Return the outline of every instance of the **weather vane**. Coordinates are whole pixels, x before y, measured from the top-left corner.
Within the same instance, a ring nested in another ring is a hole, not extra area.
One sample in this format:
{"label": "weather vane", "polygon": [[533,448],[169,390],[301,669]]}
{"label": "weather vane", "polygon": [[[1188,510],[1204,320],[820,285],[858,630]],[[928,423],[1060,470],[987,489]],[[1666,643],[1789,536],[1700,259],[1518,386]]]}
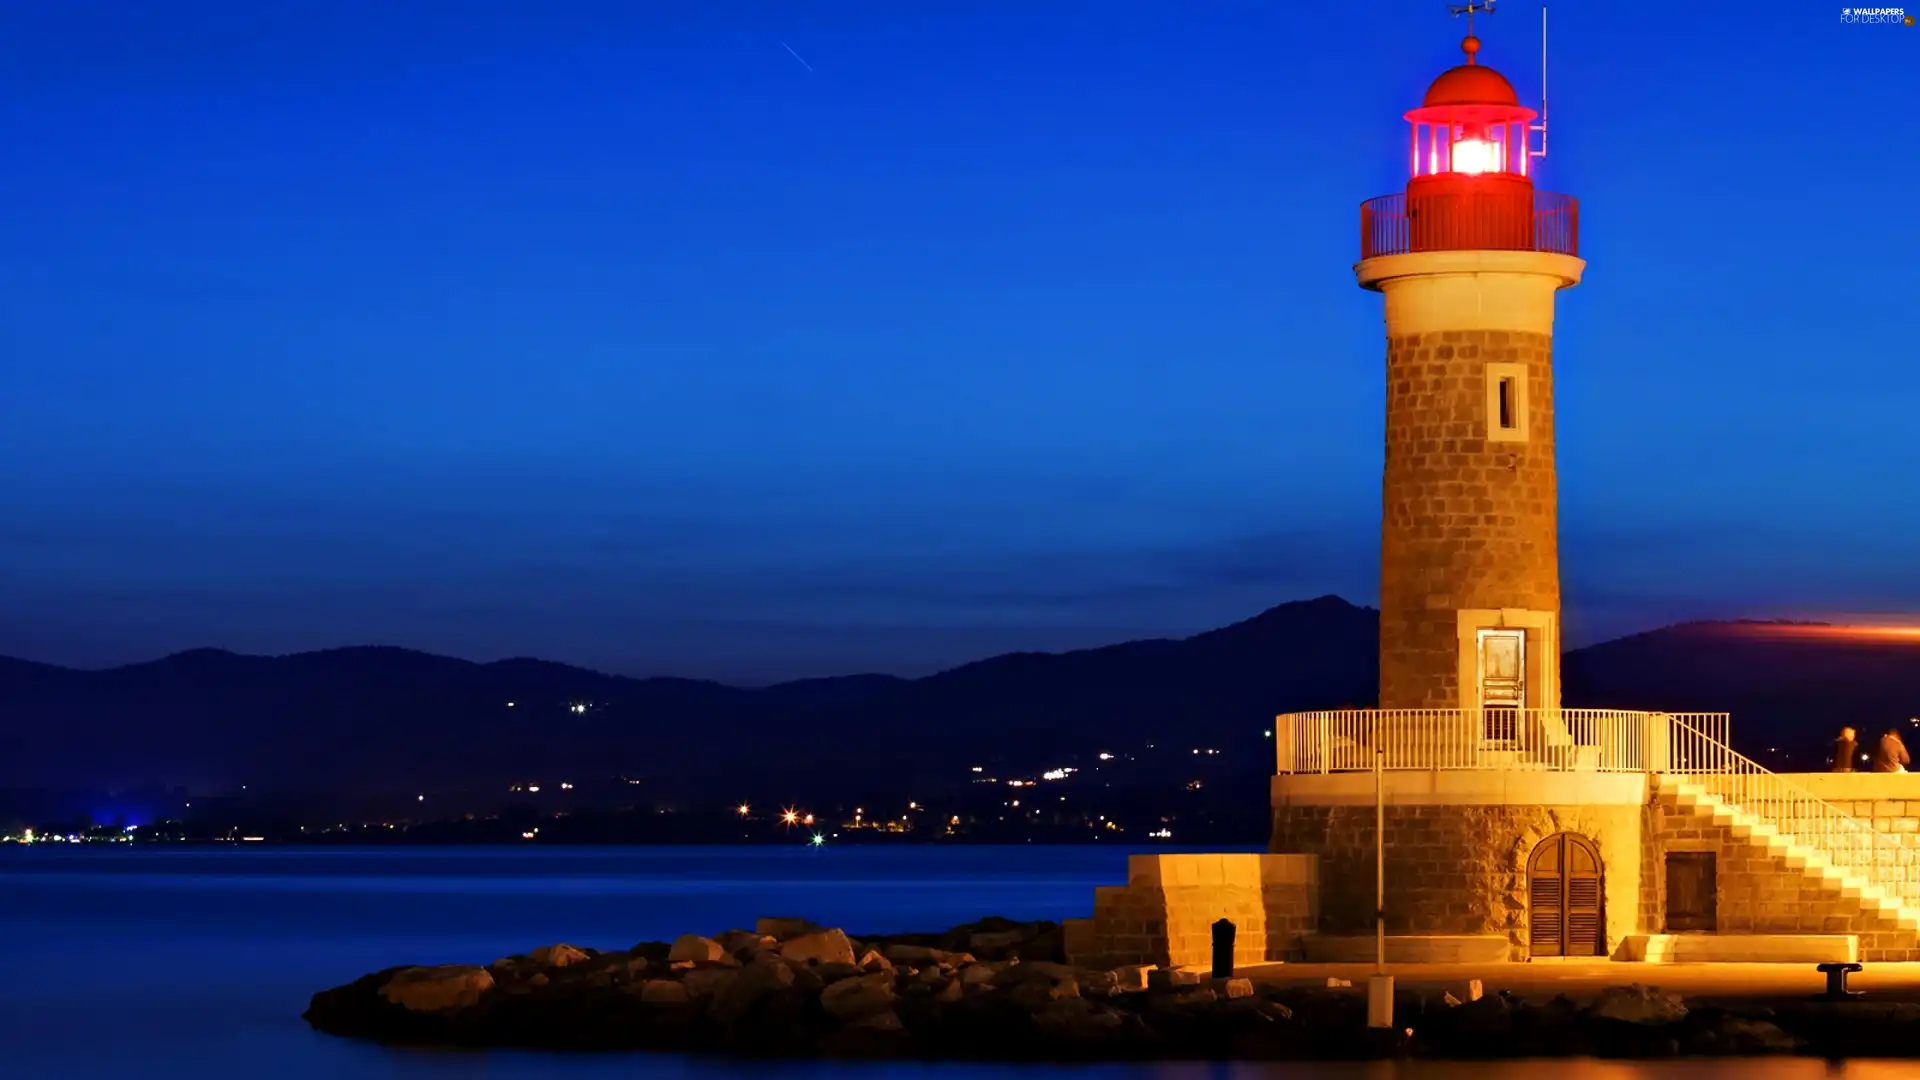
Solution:
{"label": "weather vane", "polygon": [[1496,0],[1471,0],[1466,5],[1449,5],[1449,11],[1455,18],[1465,14],[1468,21],[1468,35],[1473,36],[1473,19],[1475,14],[1482,12],[1490,15],[1494,13],[1494,7]]}

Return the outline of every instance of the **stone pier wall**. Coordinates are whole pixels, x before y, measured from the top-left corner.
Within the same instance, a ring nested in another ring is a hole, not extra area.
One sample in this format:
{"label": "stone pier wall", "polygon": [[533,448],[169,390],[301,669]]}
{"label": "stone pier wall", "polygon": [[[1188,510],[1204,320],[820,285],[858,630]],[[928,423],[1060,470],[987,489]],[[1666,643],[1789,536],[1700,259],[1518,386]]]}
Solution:
{"label": "stone pier wall", "polygon": [[1096,887],[1093,918],[1069,921],[1065,929],[1069,962],[1086,968],[1111,968],[1125,965],[1204,966],[1212,964],[1212,924],[1225,917],[1236,925],[1235,965],[1244,966],[1299,956],[1301,936],[1311,932],[1317,919],[1317,865],[1311,856],[1242,854],[1204,855],[1137,855],[1130,858],[1127,885]]}
{"label": "stone pier wall", "polygon": [[[1603,913],[1608,953],[1618,950],[1623,939],[1641,931],[1643,805],[1443,805],[1389,805],[1386,810],[1386,928],[1389,935],[1506,935],[1515,960],[1527,958],[1527,860],[1540,841],[1563,831],[1593,840],[1603,862]],[[1320,911],[1317,932],[1335,937],[1372,933],[1376,892],[1374,807],[1281,805],[1276,808],[1271,850],[1318,856]]]}

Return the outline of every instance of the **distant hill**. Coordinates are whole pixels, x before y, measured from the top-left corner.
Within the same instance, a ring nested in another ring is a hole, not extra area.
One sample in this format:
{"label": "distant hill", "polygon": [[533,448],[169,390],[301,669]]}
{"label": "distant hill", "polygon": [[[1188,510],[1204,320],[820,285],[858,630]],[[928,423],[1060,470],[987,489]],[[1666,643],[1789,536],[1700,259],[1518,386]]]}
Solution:
{"label": "distant hill", "polygon": [[[267,658],[203,649],[109,670],[84,672],[0,657],[0,785],[231,784],[311,788],[464,784],[576,769],[643,775],[698,788],[718,777],[875,773],[948,777],[981,760],[1035,761],[1164,739],[1199,745],[1247,745],[1277,712],[1371,704],[1376,680],[1377,612],[1330,596],[1282,605],[1234,625],[1177,640],[1145,640],[1058,654],[1015,652],[916,679],[871,675],[806,680],[750,690],[697,680],[624,678],[528,658],[481,664],[396,648],[364,647]],[[1737,740],[1753,747],[1787,738],[1813,746],[1843,720],[1868,729],[1920,713],[1920,642],[1868,640],[1787,624],[1697,623],[1638,635],[1568,653],[1563,674],[1568,706],[1733,711]]]}

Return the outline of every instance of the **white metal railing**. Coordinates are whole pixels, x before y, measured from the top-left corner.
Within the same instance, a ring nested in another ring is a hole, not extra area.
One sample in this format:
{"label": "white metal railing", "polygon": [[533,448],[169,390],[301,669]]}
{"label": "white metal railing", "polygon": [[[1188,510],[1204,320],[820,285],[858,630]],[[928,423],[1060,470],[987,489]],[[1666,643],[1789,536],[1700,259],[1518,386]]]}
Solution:
{"label": "white metal railing", "polygon": [[1677,718],[1673,726],[1673,762],[1668,771],[1801,846],[1815,850],[1851,875],[1885,887],[1910,902],[1915,890],[1909,885],[1920,862],[1920,838],[1912,834],[1881,832],[1732,749],[1721,736],[1684,718]]}
{"label": "white metal railing", "polygon": [[1726,713],[1668,713],[1591,709],[1486,709],[1474,710],[1341,710],[1282,715],[1276,719],[1276,748],[1280,773],[1319,773],[1373,770],[1377,754],[1386,770],[1510,770],[1648,772],[1678,771],[1675,758],[1699,749],[1673,735],[1679,723],[1725,744],[1729,721]]}

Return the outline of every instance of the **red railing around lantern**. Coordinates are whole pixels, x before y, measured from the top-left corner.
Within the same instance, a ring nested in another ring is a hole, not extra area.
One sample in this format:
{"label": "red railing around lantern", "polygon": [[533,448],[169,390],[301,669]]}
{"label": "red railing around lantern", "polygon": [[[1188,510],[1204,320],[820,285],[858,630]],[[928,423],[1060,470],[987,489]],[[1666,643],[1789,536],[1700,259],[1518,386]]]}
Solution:
{"label": "red railing around lantern", "polygon": [[1520,250],[1578,255],[1578,199],[1564,194],[1536,191],[1532,193],[1531,222],[1515,218],[1528,212],[1524,202],[1516,205],[1508,193],[1450,194],[1442,198],[1420,198],[1410,214],[1406,193],[1400,192],[1374,198],[1361,203],[1361,258],[1437,250]]}

